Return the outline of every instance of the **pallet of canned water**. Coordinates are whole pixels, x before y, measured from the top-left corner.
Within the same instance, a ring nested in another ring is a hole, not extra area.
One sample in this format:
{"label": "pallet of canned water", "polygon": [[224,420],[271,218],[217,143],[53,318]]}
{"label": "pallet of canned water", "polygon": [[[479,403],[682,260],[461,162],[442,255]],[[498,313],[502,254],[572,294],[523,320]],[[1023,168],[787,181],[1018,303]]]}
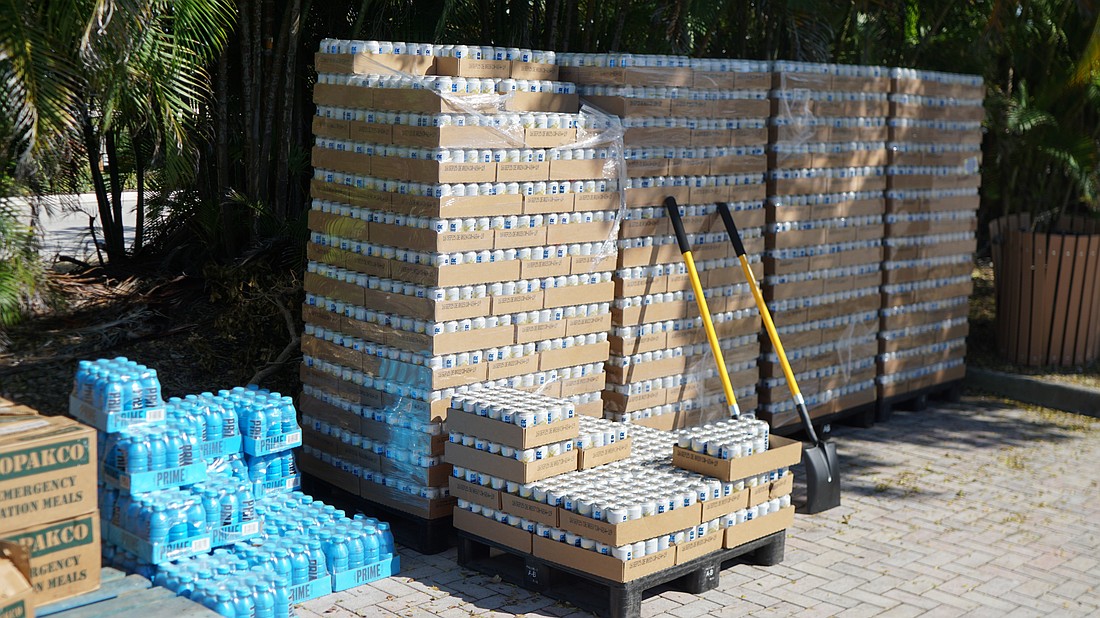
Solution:
{"label": "pallet of canned water", "polygon": [[122,357],[111,359],[99,359],[95,361],[80,361],[69,400],[69,414],[78,420],[94,427],[103,432],[116,432],[131,426],[163,423],[165,419],[164,403],[161,398],[161,387],[155,370]]}
{"label": "pallet of canned water", "polygon": [[[743,543],[743,535],[728,532],[738,526],[738,512],[742,510],[740,526],[749,522],[748,491],[736,491],[737,483],[728,483],[729,495],[724,495],[724,484],[669,465],[628,460],[556,477],[519,489],[520,494],[499,510],[476,502],[463,500],[455,513],[455,527],[559,565],[620,582],[633,580],[722,549],[727,539]],[[787,527],[791,510],[780,496],[752,507],[753,517],[773,525],[759,529],[761,537]],[[510,504],[518,499],[534,505],[530,510],[509,512]]]}

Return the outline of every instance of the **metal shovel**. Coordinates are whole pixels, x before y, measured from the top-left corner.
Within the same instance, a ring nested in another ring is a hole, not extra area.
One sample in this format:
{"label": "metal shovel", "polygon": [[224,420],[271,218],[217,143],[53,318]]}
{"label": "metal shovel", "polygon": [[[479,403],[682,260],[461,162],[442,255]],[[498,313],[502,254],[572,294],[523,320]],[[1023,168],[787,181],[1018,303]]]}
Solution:
{"label": "metal shovel", "polygon": [[766,305],[748,261],[742,240],[726,203],[718,203],[717,207],[739,260],[769,337],[781,364],[782,369],[805,431],[810,441],[810,445],[804,445],[802,462],[806,465],[807,501],[803,509],[806,513],[817,513],[839,506],[841,489],[839,462],[834,441],[819,439],[787,358],[770,313]]}

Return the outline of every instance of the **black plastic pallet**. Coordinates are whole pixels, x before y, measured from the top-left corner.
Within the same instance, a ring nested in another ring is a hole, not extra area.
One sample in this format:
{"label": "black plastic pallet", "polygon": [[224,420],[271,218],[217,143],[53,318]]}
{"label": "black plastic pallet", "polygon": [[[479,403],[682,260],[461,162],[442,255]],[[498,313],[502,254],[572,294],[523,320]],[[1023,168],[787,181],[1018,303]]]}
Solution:
{"label": "black plastic pallet", "polygon": [[722,569],[750,558],[753,563],[763,566],[775,565],[783,561],[785,546],[785,529],[731,549],[724,549],[677,566],[624,583],[609,580],[575,569],[544,560],[462,530],[458,530],[458,565],[490,575],[499,576],[502,580],[571,604],[581,609],[612,618],[639,618],[643,597],[655,595],[667,584],[692,594],[698,594],[717,587]]}
{"label": "black plastic pallet", "polygon": [[961,399],[964,381],[960,379],[935,385],[888,398],[880,399],[877,403],[875,418],[876,422],[885,422],[889,420],[895,410],[922,411],[928,407],[929,401],[934,400],[956,403]]}
{"label": "black plastic pallet", "polygon": [[368,499],[334,486],[324,480],[308,474],[302,474],[302,491],[340,508],[349,514],[361,513],[389,523],[396,543],[426,555],[441,553],[455,545],[453,518],[449,516],[435,519],[427,519]]}

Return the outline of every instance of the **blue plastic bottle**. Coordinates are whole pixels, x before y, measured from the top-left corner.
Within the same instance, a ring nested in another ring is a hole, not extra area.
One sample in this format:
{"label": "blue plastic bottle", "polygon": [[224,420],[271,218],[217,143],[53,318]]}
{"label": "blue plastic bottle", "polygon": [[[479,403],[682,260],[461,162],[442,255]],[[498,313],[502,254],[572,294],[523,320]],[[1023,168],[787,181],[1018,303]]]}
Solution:
{"label": "blue plastic bottle", "polygon": [[122,434],[117,434],[109,439],[113,442],[112,451],[115,455],[114,462],[114,467],[118,470],[124,472],[128,471],[128,465],[129,437]]}
{"label": "blue plastic bottle", "polygon": [[288,396],[281,397],[282,410],[281,414],[282,418],[282,433],[290,433],[297,430],[297,417],[292,398]]}
{"label": "blue plastic bottle", "polygon": [[168,449],[164,433],[160,431],[152,431],[147,434],[147,440],[149,445],[150,459],[150,470],[165,470],[168,466],[168,462],[167,453]]}
{"label": "blue plastic bottle", "polygon": [[309,560],[309,580],[314,580],[328,575],[326,558],[321,548],[321,544],[319,540],[315,538],[310,538],[307,544]]}
{"label": "blue plastic bottle", "polygon": [[298,473],[293,451],[288,451],[284,453],[284,469],[285,477],[292,477],[297,475]]}
{"label": "blue plastic bottle", "polygon": [[84,388],[84,384],[87,382],[92,364],[91,361],[85,360],[78,361],[78,367],[74,377],[72,396],[77,398],[81,398]]}
{"label": "blue plastic bottle", "polygon": [[290,584],[288,579],[285,585],[279,585],[278,576],[274,574],[268,574],[268,583],[271,587],[274,593],[274,618],[290,618],[290,602],[288,589]]}
{"label": "blue plastic bottle", "polygon": [[[238,615],[233,601],[233,597],[228,590],[221,589],[217,592],[214,598],[214,603],[208,607],[225,618],[237,618]],[[247,618],[247,615],[240,617]]]}
{"label": "blue plastic bottle", "polygon": [[255,611],[255,618],[274,618],[275,600],[274,590],[266,579],[261,580],[259,577],[249,577],[247,581],[253,595]]}
{"label": "blue plastic bottle", "polygon": [[136,411],[145,410],[144,388],[139,376],[132,375],[130,377],[129,390],[123,392],[123,396],[129,398],[130,409]]}
{"label": "blue plastic bottle", "polygon": [[238,484],[236,491],[239,495],[240,507],[240,522],[249,522],[256,519],[255,504],[255,500],[248,485],[244,484]]}
{"label": "blue plastic bottle", "polygon": [[209,441],[219,440],[223,434],[224,428],[224,420],[221,409],[216,406],[209,406],[206,413],[207,439]]}
{"label": "blue plastic bottle", "polygon": [[[265,412],[261,407],[250,404],[246,404],[239,409],[242,411],[241,418],[241,423],[247,423],[247,437],[254,439],[261,439],[266,436],[268,425],[268,418]],[[245,429],[242,425],[242,434]]]}
{"label": "blue plastic bottle", "polygon": [[171,468],[183,465],[182,455],[183,441],[179,432],[175,429],[169,429],[165,434],[166,456],[167,466]]}
{"label": "blue plastic bottle", "polygon": [[362,529],[363,534],[364,552],[364,564],[372,564],[380,560],[383,550],[380,536],[374,526],[368,525],[364,525]]}
{"label": "blue plastic bottle", "polygon": [[234,589],[233,600],[233,604],[239,618],[251,618],[255,616],[255,607],[252,590],[248,586],[243,583],[237,583]]}
{"label": "blue plastic bottle", "polygon": [[159,382],[156,369],[148,369],[141,374],[141,382],[144,404],[146,408],[156,407],[160,404],[161,394]]}
{"label": "blue plastic bottle", "polygon": [[178,584],[176,590],[177,595],[186,598],[191,598],[195,587],[195,577],[189,573],[184,572],[180,574]]}
{"label": "blue plastic bottle", "polygon": [[219,497],[221,508],[221,526],[228,526],[240,523],[240,502],[234,492],[227,491]]}
{"label": "blue plastic bottle", "polygon": [[148,537],[152,543],[163,543],[168,541],[170,530],[172,526],[171,518],[166,511],[164,504],[158,503],[153,506],[153,509],[150,518]]}
{"label": "blue plastic bottle", "polygon": [[150,462],[150,449],[143,436],[137,435],[128,437],[128,448],[126,457],[127,471],[132,474],[148,471]]}
{"label": "blue plastic bottle", "polygon": [[385,559],[391,557],[393,554],[395,549],[393,536],[388,523],[384,522],[379,522],[377,529],[381,536],[380,549],[381,559]]}
{"label": "blue plastic bottle", "polygon": [[231,438],[238,435],[238,416],[232,407],[224,407],[216,402],[211,405],[221,408],[223,416],[223,429],[222,438]]}
{"label": "blue plastic bottle", "polygon": [[204,533],[207,528],[207,515],[200,496],[196,496],[190,505],[187,510],[187,531],[188,537],[196,536]]}
{"label": "blue plastic bottle", "polygon": [[282,419],[281,412],[277,406],[271,404],[269,399],[261,403],[257,401],[257,408],[262,407],[267,419],[266,435],[269,437],[274,437],[282,434]]}
{"label": "blue plastic bottle", "polygon": [[208,488],[203,491],[201,500],[205,515],[206,529],[212,529],[217,528],[221,526],[221,507],[219,498],[217,492]]}
{"label": "blue plastic bottle", "polygon": [[345,524],[340,529],[339,534],[347,539],[348,555],[348,569],[355,569],[364,565],[364,560],[365,548],[360,530],[351,526],[350,524]]}
{"label": "blue plastic bottle", "polygon": [[116,414],[123,411],[123,383],[112,374],[105,381],[103,391],[102,408],[109,414]]}
{"label": "blue plastic bottle", "polygon": [[292,546],[291,542],[287,542],[287,547],[290,554],[292,569],[292,585],[299,585],[310,581],[311,559],[307,549],[299,544],[297,547]]}
{"label": "blue plastic bottle", "polygon": [[189,429],[180,434],[180,463],[185,466],[190,465],[197,461],[201,454],[201,448],[198,442],[196,427],[202,427],[202,422],[188,421]]}

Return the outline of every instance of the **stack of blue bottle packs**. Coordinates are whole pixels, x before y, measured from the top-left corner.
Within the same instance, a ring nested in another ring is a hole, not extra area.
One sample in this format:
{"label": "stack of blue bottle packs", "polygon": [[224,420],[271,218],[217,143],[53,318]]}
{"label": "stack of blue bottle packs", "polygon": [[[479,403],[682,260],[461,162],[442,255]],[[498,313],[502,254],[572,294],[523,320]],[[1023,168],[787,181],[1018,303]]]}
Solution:
{"label": "stack of blue bottle packs", "polygon": [[301,482],[293,451],[302,442],[293,399],[249,386],[162,400],[156,371],[122,357],[80,362],[70,400],[71,413],[98,428],[101,458],[99,494],[105,562],[125,570],[140,573],[227,616],[288,616],[290,605],[390,576],[399,570],[388,525],[371,519],[347,519],[343,513],[296,491]]}
{"label": "stack of blue bottle packs", "polygon": [[291,605],[391,576],[399,571],[399,557],[395,555],[392,535],[387,524],[360,516],[349,520],[342,512],[298,492],[271,494],[258,501],[256,507],[265,523],[262,537],[215,550],[211,553],[160,566],[154,578],[155,583],[200,603],[226,617],[282,618],[289,616]]}

